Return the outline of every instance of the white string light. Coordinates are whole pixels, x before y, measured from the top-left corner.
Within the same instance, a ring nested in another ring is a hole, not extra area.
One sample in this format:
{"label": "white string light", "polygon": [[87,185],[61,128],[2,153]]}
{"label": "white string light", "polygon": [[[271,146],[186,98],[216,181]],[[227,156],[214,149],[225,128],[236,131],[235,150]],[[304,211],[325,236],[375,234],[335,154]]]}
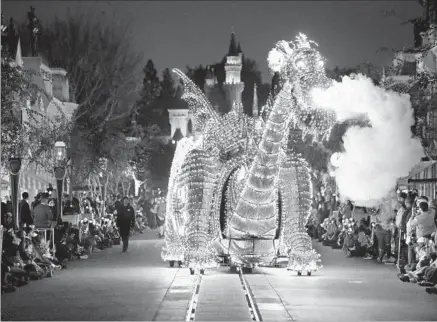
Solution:
{"label": "white string light", "polygon": [[[317,108],[311,101],[310,90],[317,86],[329,83],[324,71],[323,58],[314,47],[314,43],[301,33],[294,42],[280,41],[269,54],[268,61],[272,71],[279,72],[282,88],[266,109],[267,119],[254,119],[242,113],[242,104],[235,104],[229,113],[221,116],[214,112],[211,105],[201,91],[179,70],[174,71],[184,80],[184,96],[195,119],[195,126],[202,134],[202,142],[176,151],[170,176],[167,200],[167,218],[172,218],[167,225],[166,244],[163,259],[182,254],[189,268],[217,266],[217,254],[228,253],[234,263],[264,263],[277,255],[278,247],[281,255],[289,255],[289,269],[314,271],[320,267],[320,256],[312,249],[311,240],[304,229],[310,213],[311,191],[310,171],[306,162],[298,155],[286,149],[290,128],[299,128],[304,135],[311,134],[315,139],[327,137],[335,119],[333,115]],[[220,228],[220,218],[224,214],[224,227]],[[279,228],[279,240],[275,239]]]}

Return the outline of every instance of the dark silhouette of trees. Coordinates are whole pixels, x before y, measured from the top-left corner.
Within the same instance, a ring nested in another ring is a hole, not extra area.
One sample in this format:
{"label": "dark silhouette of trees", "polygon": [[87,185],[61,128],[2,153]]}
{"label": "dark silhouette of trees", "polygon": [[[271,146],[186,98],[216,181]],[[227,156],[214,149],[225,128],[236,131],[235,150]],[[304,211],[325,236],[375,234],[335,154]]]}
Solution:
{"label": "dark silhouette of trees", "polygon": [[[84,181],[90,173],[96,169],[99,157],[106,157],[111,161],[116,161],[120,153],[113,153],[113,147],[118,145],[122,146],[125,142],[125,133],[126,121],[130,116],[136,101],[136,87],[138,83],[135,77],[137,67],[141,57],[134,54],[126,36],[129,29],[127,25],[116,24],[117,26],[101,24],[93,14],[69,14],[63,20],[56,18],[52,24],[43,26],[39,44],[39,52],[51,67],[60,67],[66,70],[69,78],[70,90],[70,98],[79,105],[73,118],[74,124],[72,132],[69,152],[72,163],[73,183]],[[23,53],[30,52],[25,40],[23,44]]]}

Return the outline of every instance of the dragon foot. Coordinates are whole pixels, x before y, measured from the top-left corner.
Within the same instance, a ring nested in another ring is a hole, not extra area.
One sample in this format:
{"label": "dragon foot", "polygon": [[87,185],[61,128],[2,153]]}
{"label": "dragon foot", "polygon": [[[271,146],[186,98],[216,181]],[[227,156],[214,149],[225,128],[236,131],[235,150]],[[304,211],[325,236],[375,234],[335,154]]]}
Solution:
{"label": "dragon foot", "polygon": [[307,272],[308,275],[311,275],[311,272],[315,272],[322,268],[320,257],[320,255],[313,250],[308,250],[306,251],[290,251],[289,256],[289,263],[287,269],[293,271],[298,272],[298,275],[301,275],[302,272]]}

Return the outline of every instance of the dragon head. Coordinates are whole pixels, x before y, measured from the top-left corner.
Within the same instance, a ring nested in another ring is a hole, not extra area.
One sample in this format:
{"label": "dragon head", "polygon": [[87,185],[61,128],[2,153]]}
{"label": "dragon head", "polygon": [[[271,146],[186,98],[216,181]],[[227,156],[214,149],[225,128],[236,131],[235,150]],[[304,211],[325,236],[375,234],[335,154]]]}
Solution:
{"label": "dragon head", "polygon": [[294,86],[298,85],[300,90],[304,92],[308,92],[315,87],[324,86],[330,83],[325,73],[325,69],[324,64],[325,60],[316,48],[317,44],[307,38],[308,37],[301,33],[297,36],[295,41],[279,41],[273,49],[269,52],[268,61],[269,67],[271,71],[279,73],[280,78],[284,81],[290,81]]}
{"label": "dragon head", "polygon": [[269,53],[268,58],[269,67],[271,71],[278,74],[280,82],[283,84],[287,82],[291,84],[292,94],[297,99],[297,106],[292,112],[292,120],[295,127],[301,129],[304,134],[310,133],[317,136],[320,133],[328,134],[333,121],[332,116],[325,112],[317,108],[312,99],[312,90],[315,88],[325,88],[330,86],[333,82],[326,76],[324,64],[325,60],[317,49],[317,44],[308,39],[306,35],[300,33],[294,41],[279,41]]}

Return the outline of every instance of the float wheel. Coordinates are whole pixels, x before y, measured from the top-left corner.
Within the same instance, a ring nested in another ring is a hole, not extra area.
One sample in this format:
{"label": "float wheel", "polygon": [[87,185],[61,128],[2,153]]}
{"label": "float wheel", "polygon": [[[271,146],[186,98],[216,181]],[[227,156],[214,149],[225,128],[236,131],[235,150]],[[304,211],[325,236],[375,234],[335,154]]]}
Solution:
{"label": "float wheel", "polygon": [[190,270],[190,275],[194,275],[195,272],[193,268],[188,269]]}
{"label": "float wheel", "polygon": [[307,271],[307,276],[311,276],[312,272],[310,270],[308,273]]}
{"label": "float wheel", "polygon": [[301,276],[302,274],[301,270],[300,272],[299,270],[297,273],[298,276]]}
{"label": "float wheel", "polygon": [[174,263],[176,262],[173,261],[169,261],[169,265],[170,267],[174,267]]}
{"label": "float wheel", "polygon": [[182,266],[182,261],[178,261],[178,265],[180,269]]}
{"label": "float wheel", "polygon": [[252,274],[253,272],[253,268],[251,267],[243,267],[242,269],[243,273],[248,274]]}
{"label": "float wheel", "polygon": [[204,275],[205,271],[204,269],[200,269],[200,274],[203,275]]}

